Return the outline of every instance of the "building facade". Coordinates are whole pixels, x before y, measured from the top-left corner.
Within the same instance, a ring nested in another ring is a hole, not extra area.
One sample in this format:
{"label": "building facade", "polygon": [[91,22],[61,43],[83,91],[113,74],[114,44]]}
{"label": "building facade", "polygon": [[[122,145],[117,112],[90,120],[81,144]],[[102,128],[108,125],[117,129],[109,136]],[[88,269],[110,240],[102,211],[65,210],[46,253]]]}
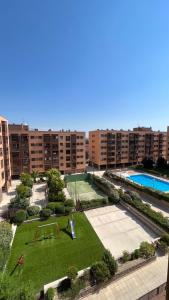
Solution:
{"label": "building facade", "polygon": [[83,172],[85,169],[85,132],[71,131],[63,131],[65,130],[58,131],[54,131],[50,130],[46,131],[40,131],[37,129],[31,131],[27,125],[19,124],[21,125],[10,124],[9,127],[10,142],[11,162],[12,176],[17,178],[22,172],[31,172],[35,171],[42,172],[46,171],[52,168],[57,168],[64,174],[75,172]]}
{"label": "building facade", "polygon": [[2,190],[7,190],[11,183],[11,171],[10,158],[9,141],[8,122],[6,119],[0,116],[0,202],[2,199]]}
{"label": "building facade", "polygon": [[89,154],[90,164],[100,169],[112,168],[125,167],[132,165],[141,163],[144,157],[148,157],[156,161],[160,155],[161,157],[167,158],[167,132],[153,131],[151,128],[139,127],[132,130],[125,131],[123,130],[97,130],[89,132]]}

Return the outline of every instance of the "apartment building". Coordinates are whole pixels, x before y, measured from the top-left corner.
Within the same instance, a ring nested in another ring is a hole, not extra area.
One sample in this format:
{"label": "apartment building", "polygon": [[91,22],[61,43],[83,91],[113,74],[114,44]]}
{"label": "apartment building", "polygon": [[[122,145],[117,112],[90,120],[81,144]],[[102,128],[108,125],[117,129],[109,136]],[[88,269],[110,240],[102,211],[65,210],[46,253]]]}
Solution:
{"label": "apartment building", "polygon": [[2,190],[7,190],[11,183],[11,171],[10,160],[9,141],[8,122],[6,119],[0,116],[0,202],[2,199]]}
{"label": "apartment building", "polygon": [[[89,154],[90,164],[101,169],[109,168],[122,167],[128,166],[140,163],[144,157],[150,157],[155,161],[160,155],[166,158],[167,140],[167,132],[153,131],[151,127],[149,128],[143,127],[139,127],[132,130],[125,131],[123,130],[97,130],[89,132]],[[169,130],[168,135],[169,137]]]}
{"label": "apartment building", "polygon": [[20,124],[21,125],[11,124],[9,126],[10,144],[11,160],[11,164],[12,174],[13,178],[17,178],[22,172],[31,172],[35,171],[42,172],[49,170],[51,168],[58,168],[62,173],[83,172],[85,169],[85,133],[76,131],[63,131],[65,130],[58,131],[54,131],[50,130],[46,131],[39,131],[38,129],[32,130],[26,125]]}

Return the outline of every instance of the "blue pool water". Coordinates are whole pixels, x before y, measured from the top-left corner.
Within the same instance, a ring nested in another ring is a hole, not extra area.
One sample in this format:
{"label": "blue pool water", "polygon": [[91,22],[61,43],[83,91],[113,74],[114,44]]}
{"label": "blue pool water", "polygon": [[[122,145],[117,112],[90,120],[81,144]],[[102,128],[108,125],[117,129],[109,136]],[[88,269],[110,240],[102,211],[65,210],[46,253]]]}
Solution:
{"label": "blue pool water", "polygon": [[169,183],[162,180],[156,178],[152,176],[140,174],[138,175],[133,175],[126,177],[129,179],[136,183],[137,183],[143,186],[152,188],[158,190],[162,192],[169,192]]}

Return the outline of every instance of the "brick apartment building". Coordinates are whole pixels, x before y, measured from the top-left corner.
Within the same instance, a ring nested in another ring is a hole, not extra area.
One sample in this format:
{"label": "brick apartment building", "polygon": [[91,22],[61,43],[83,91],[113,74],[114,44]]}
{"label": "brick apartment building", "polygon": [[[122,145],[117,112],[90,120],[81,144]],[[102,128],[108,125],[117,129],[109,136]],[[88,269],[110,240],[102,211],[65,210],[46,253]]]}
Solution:
{"label": "brick apartment building", "polygon": [[[169,126],[168,129],[168,135],[166,132],[154,131],[151,128],[139,127],[132,130],[125,131],[123,130],[97,130],[89,132],[89,154],[90,164],[100,169],[120,167],[124,167],[140,163],[144,157],[149,157],[156,161],[159,156],[164,156],[162,157],[167,158],[167,144],[169,140]],[[168,146],[169,149],[169,143]]]}
{"label": "brick apartment building", "polygon": [[58,168],[62,173],[83,172],[85,169],[85,132],[71,131],[63,131],[65,130],[58,131],[54,131],[50,130],[46,131],[39,131],[38,129],[32,130],[26,125],[9,124],[10,145],[11,161],[11,166],[12,174],[13,178],[17,178],[21,172],[30,172],[35,171],[43,172],[48,170],[51,168]]}
{"label": "brick apartment building", "polygon": [[2,190],[8,190],[8,188],[11,182],[11,172],[10,159],[9,142],[8,123],[6,119],[0,116],[0,202],[2,198]]}

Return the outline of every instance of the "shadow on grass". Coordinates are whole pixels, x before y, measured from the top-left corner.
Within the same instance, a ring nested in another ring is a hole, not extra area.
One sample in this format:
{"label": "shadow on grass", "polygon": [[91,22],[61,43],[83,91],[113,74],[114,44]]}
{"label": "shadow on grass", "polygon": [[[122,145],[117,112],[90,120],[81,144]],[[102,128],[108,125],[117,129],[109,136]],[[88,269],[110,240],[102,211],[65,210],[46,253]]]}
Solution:
{"label": "shadow on grass", "polygon": [[13,269],[10,274],[10,276],[12,276],[16,270],[18,266],[18,262]]}
{"label": "shadow on grass", "polygon": [[61,231],[63,231],[65,233],[72,239],[72,235],[71,234],[67,228],[62,228]]}

